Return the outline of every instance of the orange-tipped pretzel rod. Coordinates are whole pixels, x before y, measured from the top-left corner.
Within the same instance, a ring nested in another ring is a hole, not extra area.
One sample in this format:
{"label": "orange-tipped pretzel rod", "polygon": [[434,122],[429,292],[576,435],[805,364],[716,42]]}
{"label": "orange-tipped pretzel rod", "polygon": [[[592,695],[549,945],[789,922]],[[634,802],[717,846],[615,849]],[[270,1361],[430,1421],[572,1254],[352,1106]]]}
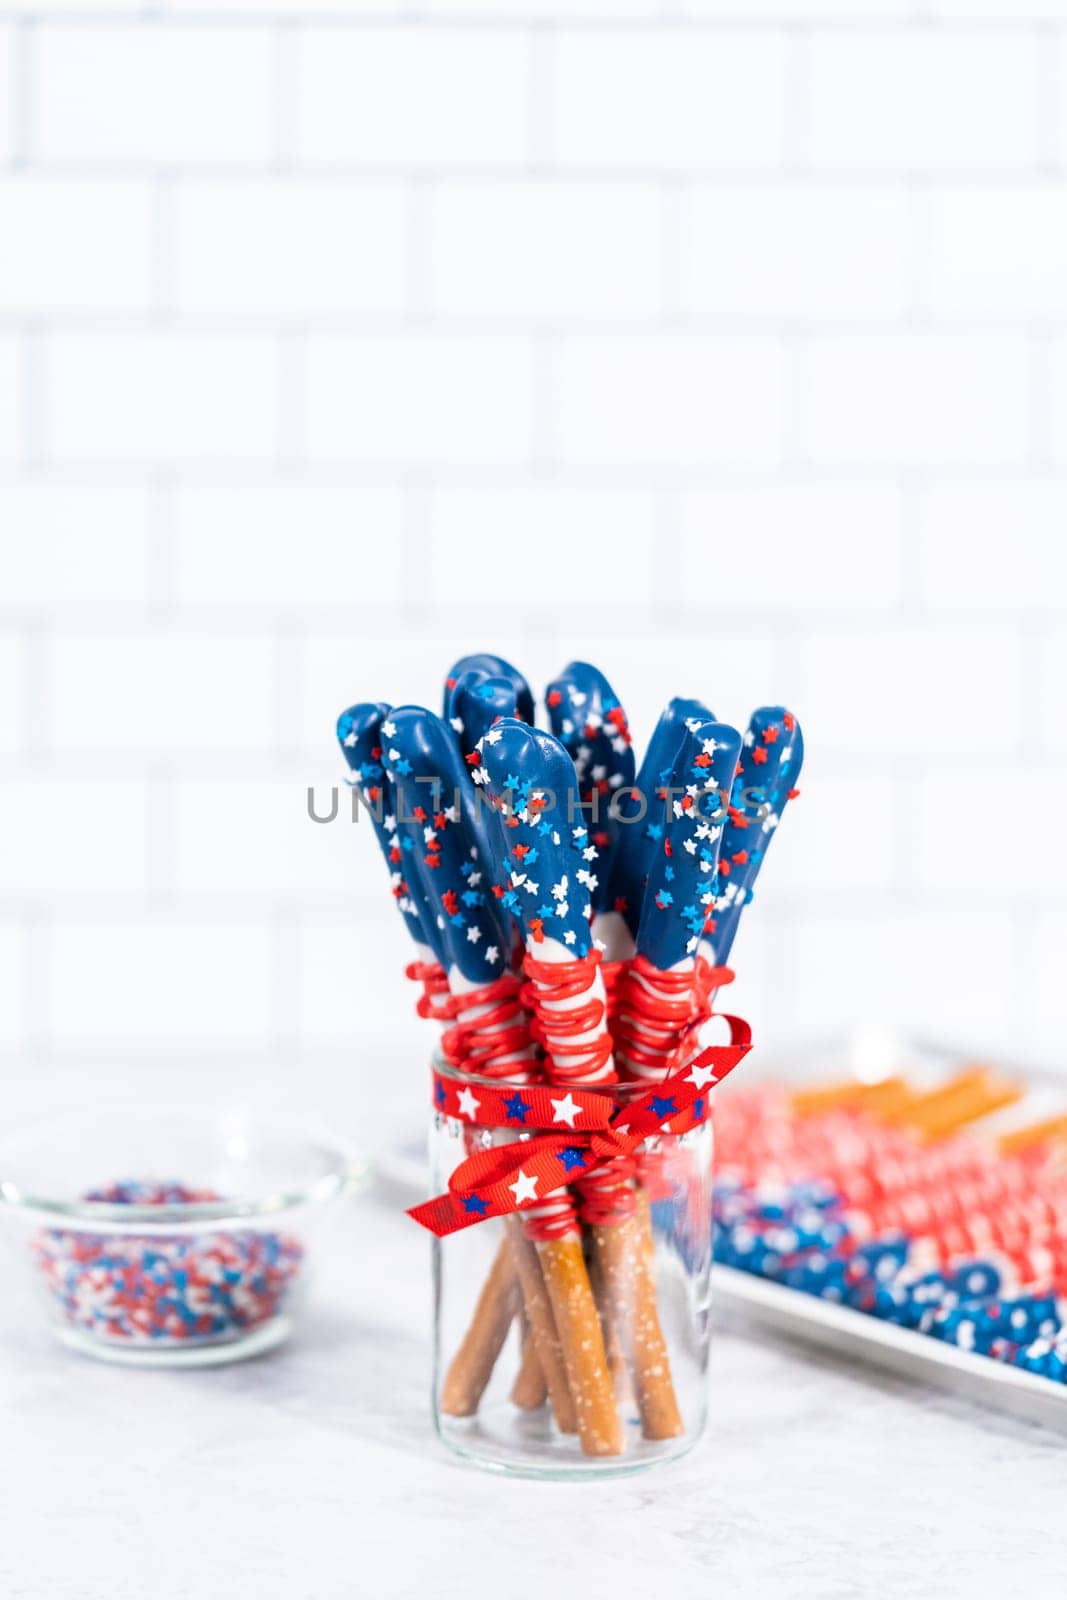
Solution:
{"label": "orange-tipped pretzel rod", "polygon": [[901,1077],[891,1077],[870,1084],[857,1081],[844,1081],[795,1090],[791,1093],[790,1100],[794,1113],[799,1116],[818,1115],[826,1111],[839,1109],[873,1111],[884,1105],[892,1108],[906,1103],[914,1096]]}
{"label": "orange-tipped pretzel rod", "polygon": [[998,1110],[1014,1103],[1023,1095],[1022,1085],[1001,1080],[977,1086],[965,1094],[938,1107],[928,1109],[917,1117],[913,1125],[924,1140],[933,1141],[944,1139]]}
{"label": "orange-tipped pretzel rod", "polygon": [[988,1071],[982,1067],[972,1067],[955,1074],[952,1078],[930,1090],[916,1093],[898,1107],[881,1107],[878,1112],[878,1119],[891,1125],[921,1126],[926,1119],[936,1120],[950,1105],[961,1103],[975,1091],[981,1089],[988,1081]]}
{"label": "orange-tipped pretzel rod", "polygon": [[1013,1155],[1051,1145],[1067,1143],[1067,1112],[1010,1131],[1000,1136],[996,1145],[1002,1154]]}

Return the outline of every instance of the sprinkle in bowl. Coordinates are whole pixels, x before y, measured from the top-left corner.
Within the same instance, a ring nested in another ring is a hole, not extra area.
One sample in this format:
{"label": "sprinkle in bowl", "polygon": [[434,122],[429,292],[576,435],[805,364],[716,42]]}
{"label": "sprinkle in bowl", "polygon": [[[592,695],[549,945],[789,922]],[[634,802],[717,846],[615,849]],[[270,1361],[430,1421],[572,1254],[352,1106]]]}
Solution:
{"label": "sprinkle in bowl", "polygon": [[258,1354],[280,1343],[291,1331],[324,1232],[337,1209],[334,1202],[358,1185],[364,1169],[330,1140],[264,1120],[250,1112],[218,1112],[138,1104],[74,1110],[0,1137],[0,1214],[6,1237],[60,1340],[82,1353],[127,1364],[161,1366],[220,1364]]}

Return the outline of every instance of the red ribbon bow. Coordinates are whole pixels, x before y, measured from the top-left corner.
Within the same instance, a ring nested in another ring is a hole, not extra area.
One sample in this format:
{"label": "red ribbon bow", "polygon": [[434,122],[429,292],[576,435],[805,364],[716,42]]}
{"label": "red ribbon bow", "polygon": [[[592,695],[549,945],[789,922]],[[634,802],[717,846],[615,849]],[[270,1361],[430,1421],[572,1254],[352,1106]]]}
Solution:
{"label": "red ribbon bow", "polygon": [[434,1097],[438,1110],[480,1127],[545,1127],[564,1122],[567,1131],[538,1133],[473,1153],[454,1169],[446,1192],[407,1211],[417,1222],[440,1238],[485,1220],[541,1205],[549,1194],[574,1181],[600,1172],[618,1157],[631,1155],[649,1136],[663,1132],[679,1134],[707,1119],[709,1094],[751,1049],[751,1030],[743,1019],[722,1014],[730,1029],[730,1044],[710,1046],[639,1100],[618,1101],[605,1094],[541,1084],[505,1089],[480,1083],[476,1086],[434,1073]]}

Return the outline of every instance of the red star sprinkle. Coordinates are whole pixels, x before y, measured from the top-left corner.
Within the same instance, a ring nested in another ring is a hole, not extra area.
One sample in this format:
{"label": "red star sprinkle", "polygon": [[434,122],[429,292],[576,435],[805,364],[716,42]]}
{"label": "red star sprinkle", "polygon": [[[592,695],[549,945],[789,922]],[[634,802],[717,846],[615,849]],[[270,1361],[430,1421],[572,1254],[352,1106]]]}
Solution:
{"label": "red star sprinkle", "polygon": [[553,708],[561,704],[563,696],[561,691],[556,689],[550,691],[547,696],[547,705]]}
{"label": "red star sprinkle", "polygon": [[755,747],[752,751],[752,758],[755,764],[764,764],[767,760],[767,754],[766,750],[760,747]]}
{"label": "red star sprinkle", "polygon": [[434,828],[438,830],[442,830],[447,826],[448,818],[444,812],[439,812],[434,815],[433,822]]}
{"label": "red star sprinkle", "polygon": [[481,757],[478,751],[475,750],[466,755],[465,759],[466,763],[472,767],[478,767],[481,763]]}
{"label": "red star sprinkle", "polygon": [[788,791],[788,799],[793,800],[799,797],[801,791],[795,788]]}
{"label": "red star sprinkle", "polygon": [[694,765],[705,769],[711,765],[711,758],[707,753],[702,753],[694,758]]}
{"label": "red star sprinkle", "polygon": [[731,859],[735,864],[742,865],[748,864],[749,856],[747,850],[742,849],[732,855]]}
{"label": "red star sprinkle", "polygon": [[455,916],[458,912],[458,899],[455,889],[448,889],[443,892],[441,898],[443,907],[449,916]]}
{"label": "red star sprinkle", "polygon": [[532,918],[529,923],[529,927],[535,941],[539,943],[543,941],[543,921],[539,918]]}
{"label": "red star sprinkle", "polygon": [[796,726],[795,717],[790,712],[786,711],[783,716],[783,724],[788,731],[792,731]]}
{"label": "red star sprinkle", "polygon": [[772,744],[777,741],[779,734],[778,728],[774,725],[770,725],[763,731],[763,738],[766,744]]}
{"label": "red star sprinkle", "polygon": [[619,706],[606,713],[606,718],[624,738],[628,745],[631,741],[631,736],[624,710]]}
{"label": "red star sprinkle", "polygon": [[523,861],[530,847],[521,843],[513,847],[512,853],[521,861]]}
{"label": "red star sprinkle", "polygon": [[427,814],[424,808],[420,806],[413,809],[413,818],[421,824],[425,822],[427,818]]}

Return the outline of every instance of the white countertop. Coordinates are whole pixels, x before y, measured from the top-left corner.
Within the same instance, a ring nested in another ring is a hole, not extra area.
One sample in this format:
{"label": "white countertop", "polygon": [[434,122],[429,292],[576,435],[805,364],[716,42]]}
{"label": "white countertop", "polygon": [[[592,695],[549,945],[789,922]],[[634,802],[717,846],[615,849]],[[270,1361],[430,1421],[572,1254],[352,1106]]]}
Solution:
{"label": "white countertop", "polygon": [[498,1479],[455,1464],[431,1434],[427,1398],[428,1246],[391,1198],[359,1197],[340,1221],[302,1329],[290,1345],[255,1361],[205,1371],[153,1372],[115,1368],[67,1353],[11,1302],[0,1311],[0,1593],[13,1600],[334,1600],[352,1596],[506,1597],[580,1593],[632,1595],[635,1574],[662,1600],[722,1593],[735,1600],[790,1597],[1044,1595],[1067,1575],[1063,1495],[1067,1440],[878,1375],[851,1372],[831,1360],[730,1333],[718,1334],[713,1359],[714,1403],[709,1435],[684,1463],[613,1482],[566,1486]]}
{"label": "white countertop", "polygon": [[[559,1594],[634,1595],[636,1571],[648,1600],[852,1600],[856,1595],[930,1600],[1051,1594],[1067,1580],[1067,1536],[1062,1531],[1067,1438],[824,1356],[719,1329],[713,1345],[711,1421],[705,1439],[681,1464],[614,1481],[564,1486],[498,1478],[461,1466],[436,1442],[429,1420],[429,1242],[401,1213],[404,1199],[370,1190],[344,1206],[301,1325],[291,1344],[258,1359],[215,1369],[149,1372],[109,1366],[66,1352],[0,1277],[0,1600],[418,1600],[524,1600]],[[185,1058],[150,1063],[152,1096],[214,1103],[222,1081],[228,1098],[304,1118],[328,1106],[331,1125],[382,1147],[420,1126],[424,1085],[418,1074],[398,1078],[378,1110],[382,1050],[369,1047],[357,1061],[300,1062],[300,1106],[292,1104],[292,1077]],[[150,1068],[95,1061],[20,1075],[4,1084],[0,1112],[13,1123],[65,1104],[127,1096]]]}

